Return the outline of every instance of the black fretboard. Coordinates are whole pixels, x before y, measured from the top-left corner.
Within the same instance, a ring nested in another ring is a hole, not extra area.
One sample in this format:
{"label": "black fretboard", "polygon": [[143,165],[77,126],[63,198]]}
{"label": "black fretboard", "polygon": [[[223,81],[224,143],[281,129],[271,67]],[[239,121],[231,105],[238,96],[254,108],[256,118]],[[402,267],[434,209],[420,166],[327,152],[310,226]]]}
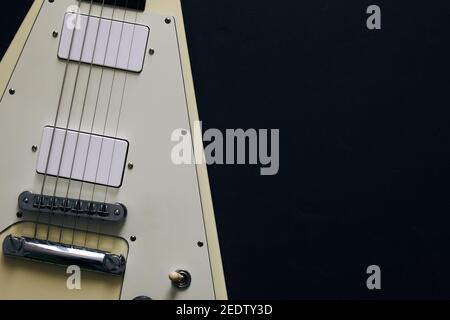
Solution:
{"label": "black fretboard", "polygon": [[[104,0],[104,1],[105,5],[114,6],[118,7],[125,8],[132,10],[144,11],[145,10],[146,0]],[[103,0],[93,0],[94,3],[102,4]],[[92,1],[90,0],[84,0],[82,1],[88,2]]]}

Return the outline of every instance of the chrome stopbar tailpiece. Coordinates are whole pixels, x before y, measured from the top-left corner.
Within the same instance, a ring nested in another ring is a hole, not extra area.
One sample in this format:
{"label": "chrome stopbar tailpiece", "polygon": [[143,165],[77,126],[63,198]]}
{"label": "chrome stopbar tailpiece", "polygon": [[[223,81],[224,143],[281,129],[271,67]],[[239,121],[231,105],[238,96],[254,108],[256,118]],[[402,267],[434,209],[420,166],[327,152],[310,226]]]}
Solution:
{"label": "chrome stopbar tailpiece", "polygon": [[92,250],[85,248],[74,246],[70,246],[49,241],[45,241],[24,237],[17,237],[10,235],[5,238],[3,245],[3,251],[6,256],[28,259],[43,262],[67,266],[72,265],[78,266],[82,269],[107,273],[115,275],[121,275],[125,272],[126,260],[123,256],[100,250]]}

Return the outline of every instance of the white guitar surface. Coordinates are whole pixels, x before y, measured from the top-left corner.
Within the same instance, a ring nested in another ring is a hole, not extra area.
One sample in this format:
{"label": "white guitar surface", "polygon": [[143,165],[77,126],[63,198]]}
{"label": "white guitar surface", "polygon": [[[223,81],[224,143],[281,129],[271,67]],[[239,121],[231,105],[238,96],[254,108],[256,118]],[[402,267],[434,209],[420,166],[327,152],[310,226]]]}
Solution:
{"label": "white guitar surface", "polygon": [[[103,17],[99,26],[99,18],[93,18],[88,27],[90,1],[81,1],[81,32],[73,37],[67,21],[73,15],[65,10],[79,3],[73,0],[59,0],[53,2],[43,1],[38,14],[7,87],[0,103],[0,126],[2,130],[0,166],[0,200],[2,204],[0,227],[6,234],[11,225],[24,221],[35,221],[35,215],[24,213],[23,217],[17,217],[18,196],[26,190],[39,195],[44,182],[43,195],[87,199],[114,204],[120,203],[127,207],[127,218],[121,223],[89,219],[72,219],[61,216],[52,217],[50,224],[89,233],[86,247],[94,249],[99,246],[98,233],[114,237],[126,244],[126,267],[119,298],[124,299],[146,296],[156,299],[215,299],[216,295],[197,165],[174,165],[171,160],[171,133],[180,128],[190,130],[190,116],[175,16],[148,12],[140,12],[96,4],[91,7],[91,17]],[[167,275],[177,271],[181,280],[187,277],[179,270],[187,270],[192,277],[188,288],[178,289]],[[10,279],[0,276],[0,286],[10,283]],[[62,240],[70,243],[70,233],[63,232]],[[60,97],[60,107],[55,124],[55,117]],[[40,223],[47,223],[49,218],[42,217]],[[59,276],[65,277],[65,270],[61,268]],[[108,29],[112,40],[108,46]]]}

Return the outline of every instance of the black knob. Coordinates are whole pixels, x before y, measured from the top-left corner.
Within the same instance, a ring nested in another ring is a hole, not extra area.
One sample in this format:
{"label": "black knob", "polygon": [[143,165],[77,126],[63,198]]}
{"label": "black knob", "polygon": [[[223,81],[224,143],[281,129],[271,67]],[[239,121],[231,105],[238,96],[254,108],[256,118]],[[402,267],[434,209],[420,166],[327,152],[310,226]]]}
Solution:
{"label": "black knob", "polygon": [[137,297],[136,297],[132,300],[153,300],[153,299],[147,296],[139,296]]}

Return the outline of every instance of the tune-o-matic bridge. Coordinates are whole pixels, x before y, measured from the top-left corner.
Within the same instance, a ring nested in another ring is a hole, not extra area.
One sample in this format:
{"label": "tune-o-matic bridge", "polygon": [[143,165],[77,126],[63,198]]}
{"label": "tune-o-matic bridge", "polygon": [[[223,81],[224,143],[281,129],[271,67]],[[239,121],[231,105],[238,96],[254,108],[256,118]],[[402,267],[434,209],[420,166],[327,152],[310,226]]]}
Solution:
{"label": "tune-o-matic bridge", "polygon": [[76,265],[83,269],[108,273],[116,275],[120,275],[125,272],[126,260],[123,256],[100,250],[95,250],[74,246],[23,237],[17,237],[10,235],[5,238],[3,245],[3,253],[8,256],[33,260],[62,265]]}
{"label": "tune-o-matic bridge", "polygon": [[126,207],[122,204],[114,204],[99,202],[81,200],[61,197],[43,196],[29,192],[24,192],[20,194],[18,201],[19,209],[23,212],[27,212],[43,214],[52,214],[68,216],[82,217],[107,221],[119,222],[125,219],[127,212]]}

